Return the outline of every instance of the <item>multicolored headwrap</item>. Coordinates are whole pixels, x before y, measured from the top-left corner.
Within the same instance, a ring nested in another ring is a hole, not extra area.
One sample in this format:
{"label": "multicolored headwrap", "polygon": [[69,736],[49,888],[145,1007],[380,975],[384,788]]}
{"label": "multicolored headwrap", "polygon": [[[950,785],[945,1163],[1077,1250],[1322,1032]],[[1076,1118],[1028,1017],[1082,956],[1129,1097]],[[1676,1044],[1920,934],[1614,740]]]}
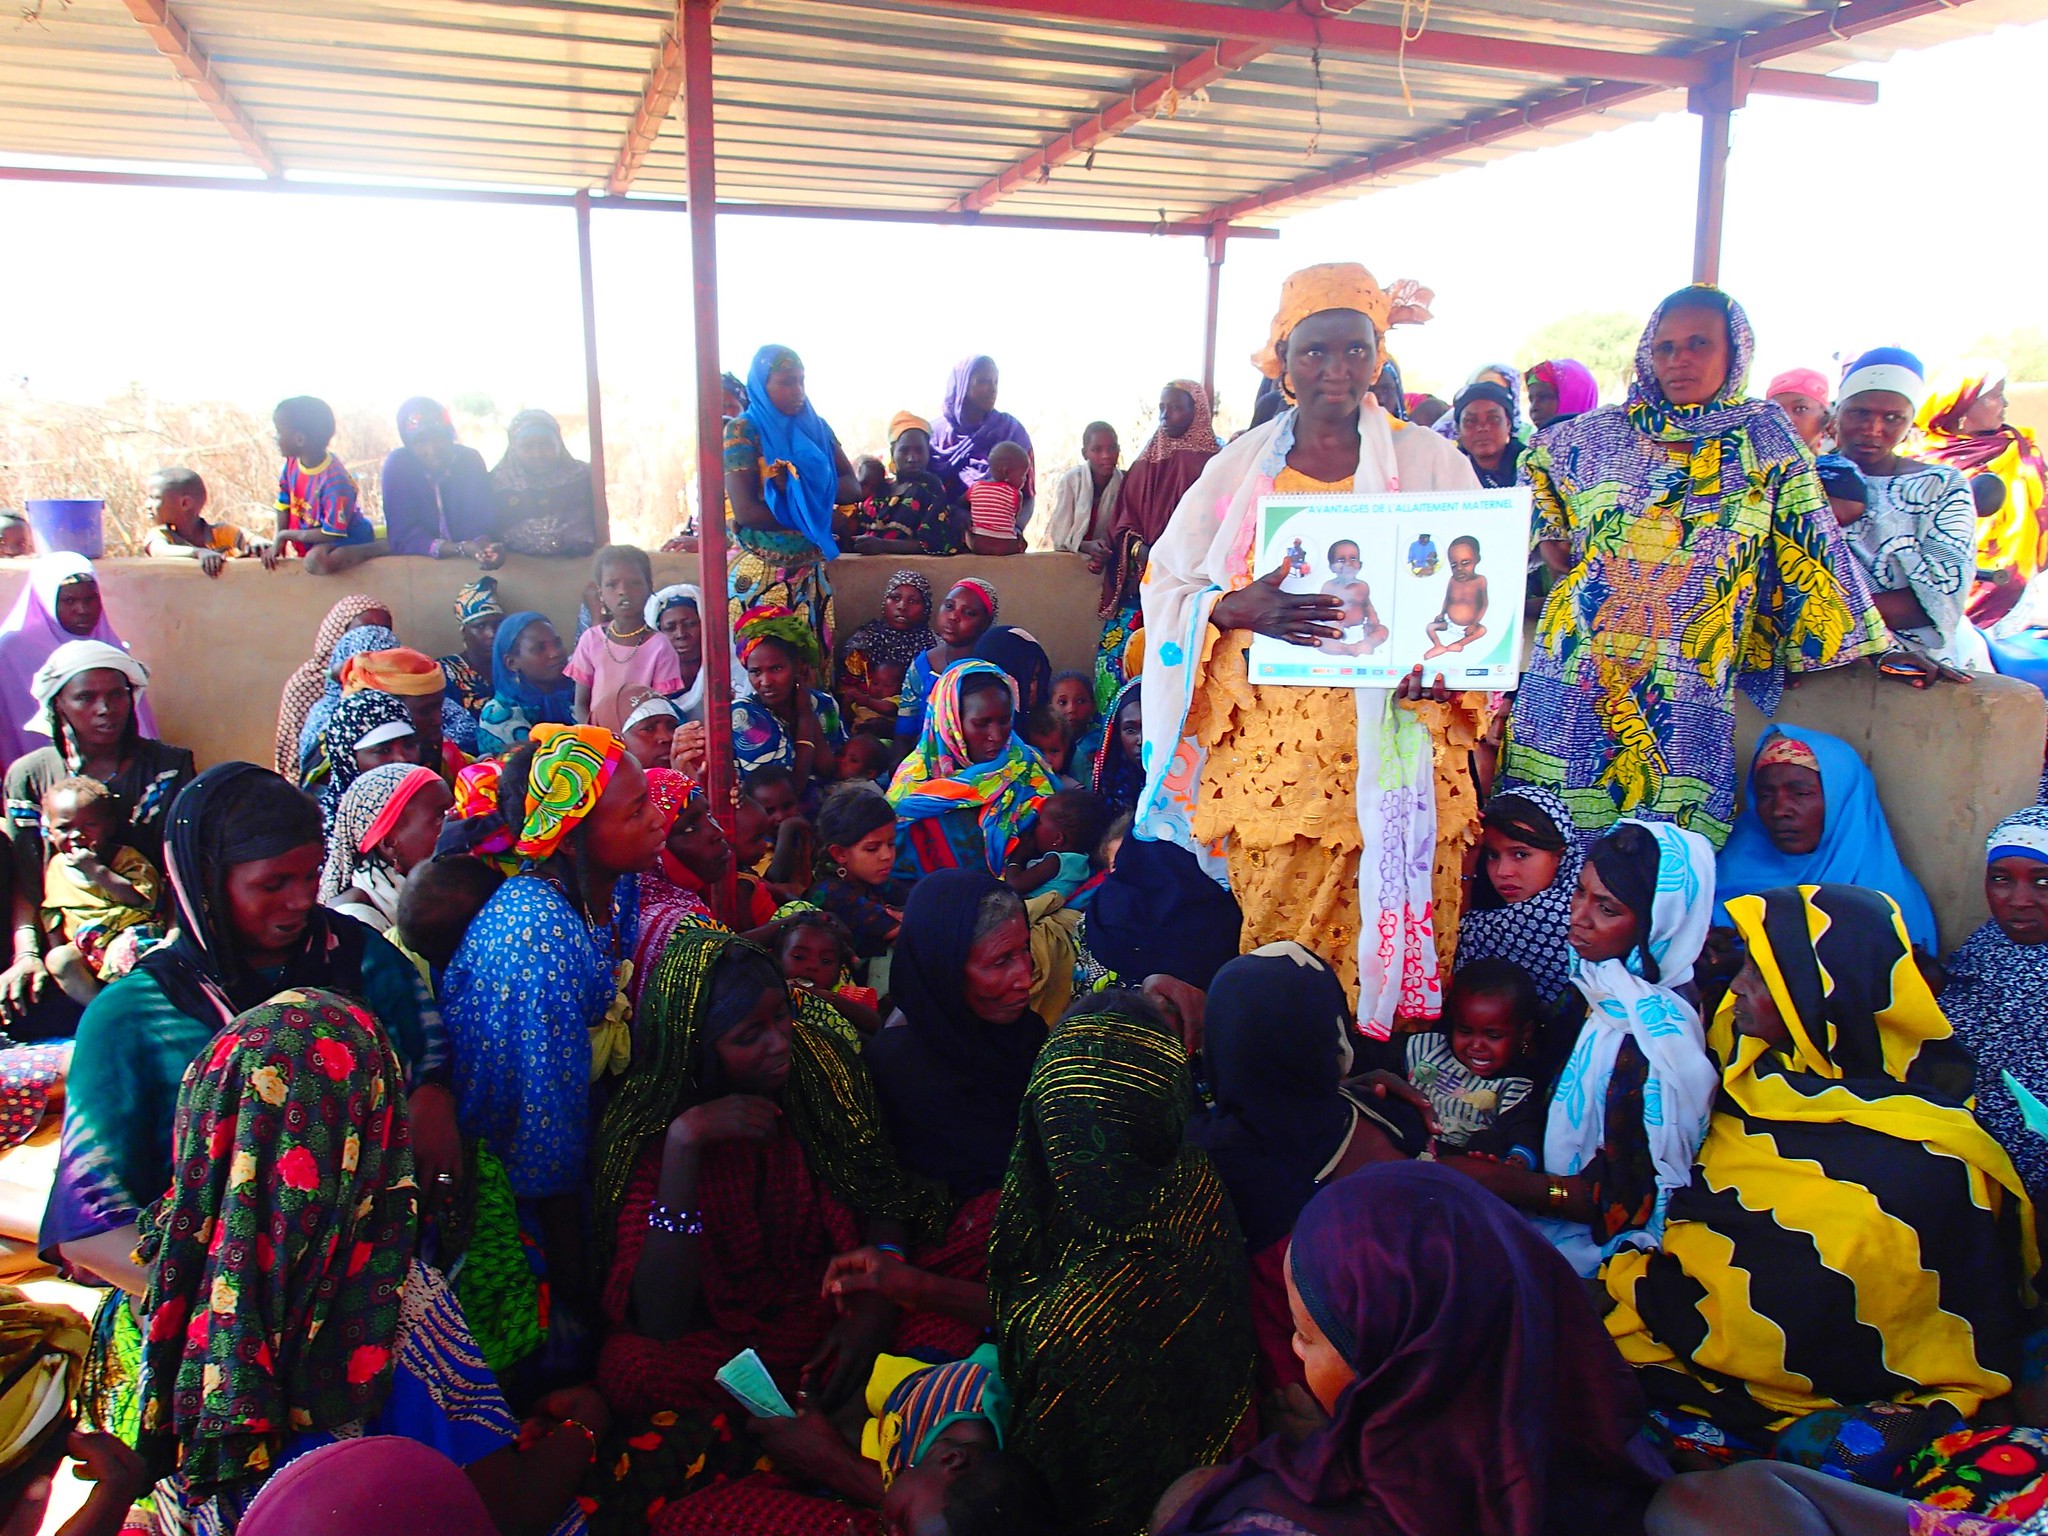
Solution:
{"label": "multicolored headwrap", "polygon": [[2048,863],[2048,806],[2035,805],[2024,808],[1998,823],[1987,840],[1987,863],[2007,857],[2018,857]]}
{"label": "multicolored headwrap", "polygon": [[537,861],[551,857],[565,838],[593,810],[627,750],[619,738],[601,727],[544,725],[533,728],[530,739],[536,744],[527,781],[523,824],[514,846],[518,854]]}
{"label": "multicolored headwrap", "polygon": [[672,828],[681,811],[696,791],[697,786],[690,776],[672,768],[656,767],[646,771],[649,797],[661,813],[665,829]]}
{"label": "multicolored headwrap", "polygon": [[969,679],[984,674],[1000,679],[1016,700],[1016,684],[993,663],[976,659],[957,663],[936,679],[918,745],[900,765],[886,795],[901,821],[914,821],[961,809],[977,810],[986,845],[989,872],[999,876],[1024,829],[1056,787],[1043,759],[1014,733],[1003,752],[986,763],[971,763],[963,729],[962,686]]}
{"label": "multicolored headwrap", "polygon": [[505,611],[497,595],[498,583],[497,578],[486,575],[459,588],[454,600],[454,610],[459,624],[465,627],[490,617],[502,616]]}
{"label": "multicolored headwrap", "polygon": [[499,805],[499,789],[503,768],[503,759],[483,759],[460,770],[454,782],[454,806],[445,822],[434,853],[439,857],[469,854],[488,860],[509,875],[517,872],[517,862],[512,853],[513,834]]}
{"label": "multicolored headwrap", "polygon": [[1010,1412],[1009,1395],[999,1374],[996,1345],[985,1343],[967,1358],[933,1366],[910,1357],[881,1355],[867,1392],[871,1418],[863,1432],[862,1455],[879,1463],[885,1487],[924,1459],[942,1432],[957,1421],[980,1420],[989,1424],[999,1448],[1004,1443]]}
{"label": "multicolored headwrap", "polygon": [[999,603],[997,593],[992,583],[982,579],[973,577],[964,577],[954,583],[951,589],[964,588],[974,592],[983,599],[988,610],[991,625],[999,618]]}
{"label": "multicolored headwrap", "polygon": [[1287,277],[1265,346],[1252,358],[1255,366],[1269,378],[1280,379],[1284,373],[1282,350],[1291,331],[1308,316],[1330,310],[1354,310],[1366,314],[1382,342],[1391,326],[1429,321],[1433,292],[1408,279],[1399,280],[1389,289],[1382,289],[1368,269],[1357,263],[1325,263],[1300,270]]}
{"label": "multicolored headwrap", "polygon": [[405,647],[363,653],[349,659],[342,670],[340,680],[344,696],[365,690],[402,697],[423,697],[444,692],[447,680],[438,663],[424,653]]}
{"label": "multicolored headwrap", "polygon": [[783,605],[766,605],[749,609],[743,613],[735,630],[735,640],[738,657],[743,667],[755,649],[764,641],[774,640],[788,646],[801,661],[815,671],[823,661],[817,635],[809,621]]}

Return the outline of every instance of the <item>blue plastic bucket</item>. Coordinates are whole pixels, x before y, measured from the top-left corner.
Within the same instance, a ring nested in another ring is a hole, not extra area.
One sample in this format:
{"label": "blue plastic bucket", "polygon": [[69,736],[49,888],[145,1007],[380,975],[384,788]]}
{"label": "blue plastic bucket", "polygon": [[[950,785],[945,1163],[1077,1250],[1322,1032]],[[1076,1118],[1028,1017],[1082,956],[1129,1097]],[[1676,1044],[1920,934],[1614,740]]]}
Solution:
{"label": "blue plastic bucket", "polygon": [[26,501],[26,512],[39,552],[72,551],[94,561],[104,555],[103,515],[105,506],[104,499],[47,499]]}

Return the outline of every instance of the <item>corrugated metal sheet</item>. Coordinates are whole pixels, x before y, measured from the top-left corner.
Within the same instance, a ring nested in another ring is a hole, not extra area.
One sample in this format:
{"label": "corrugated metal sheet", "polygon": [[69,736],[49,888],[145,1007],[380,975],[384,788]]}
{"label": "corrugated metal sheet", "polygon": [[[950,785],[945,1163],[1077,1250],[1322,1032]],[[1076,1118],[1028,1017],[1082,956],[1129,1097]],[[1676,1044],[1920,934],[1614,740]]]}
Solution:
{"label": "corrugated metal sheet", "polygon": [[[369,178],[560,190],[604,186],[675,12],[669,0],[171,0],[172,9],[291,177]],[[730,201],[939,211],[1211,45],[1212,39],[1182,31],[1033,18],[914,0],[726,0],[715,25],[720,198]],[[1086,154],[1006,192],[991,211],[1046,216],[1188,221],[1295,181],[1555,98],[1585,84],[1478,66],[1342,56],[1281,47],[1128,127]],[[122,0],[44,0],[35,19],[0,19],[0,154],[246,168],[249,160],[193,89],[174,74]],[[1486,4],[1439,0],[1428,11],[1429,30],[1641,54],[1687,54],[1829,10],[1780,0],[1597,0]],[[2048,17],[2048,0],[1977,0],[1778,63],[1822,73],[2001,24]],[[1599,114],[1520,132],[1388,174],[1387,185],[1542,146],[1673,108],[1679,94],[1643,92]],[[632,185],[637,193],[681,194],[685,183],[679,112],[650,147]],[[1394,0],[1367,0],[1348,17],[1385,25],[1417,17]],[[1263,218],[1371,189],[1368,183],[1300,198]]]}

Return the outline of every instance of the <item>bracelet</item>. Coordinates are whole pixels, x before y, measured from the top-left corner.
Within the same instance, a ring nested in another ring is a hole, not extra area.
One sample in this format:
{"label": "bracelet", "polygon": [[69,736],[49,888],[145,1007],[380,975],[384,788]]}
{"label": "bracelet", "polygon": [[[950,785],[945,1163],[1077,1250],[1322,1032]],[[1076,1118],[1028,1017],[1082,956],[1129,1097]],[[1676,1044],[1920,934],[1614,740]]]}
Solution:
{"label": "bracelet", "polygon": [[1547,1188],[1548,1202],[1552,1210],[1562,1210],[1568,1198],[1567,1188],[1561,1180],[1553,1178],[1548,1181]]}
{"label": "bracelet", "polygon": [[876,1243],[871,1245],[879,1252],[890,1254],[900,1261],[907,1262],[907,1255],[905,1249],[899,1245],[891,1243]]}
{"label": "bracelet", "polygon": [[650,1205],[646,1222],[651,1229],[675,1235],[697,1237],[704,1233],[705,1227],[701,1211],[684,1210],[668,1206],[655,1200]]}
{"label": "bracelet", "polygon": [[559,1427],[571,1427],[582,1432],[586,1438],[594,1456],[598,1438],[589,1426],[573,1418],[566,1418],[559,1421]]}

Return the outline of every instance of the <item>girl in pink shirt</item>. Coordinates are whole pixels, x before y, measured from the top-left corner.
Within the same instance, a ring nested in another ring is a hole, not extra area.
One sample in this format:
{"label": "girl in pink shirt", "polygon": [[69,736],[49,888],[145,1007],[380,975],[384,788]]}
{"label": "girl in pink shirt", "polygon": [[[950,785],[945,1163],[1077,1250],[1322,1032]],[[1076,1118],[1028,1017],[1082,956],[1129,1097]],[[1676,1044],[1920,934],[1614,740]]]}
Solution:
{"label": "girl in pink shirt", "polygon": [[608,545],[597,553],[594,572],[599,622],[581,635],[565,671],[576,684],[575,712],[578,719],[617,732],[623,725],[622,696],[646,687],[665,695],[680,691],[683,684],[673,646],[645,621],[645,605],[654,585],[648,553],[629,545]]}

